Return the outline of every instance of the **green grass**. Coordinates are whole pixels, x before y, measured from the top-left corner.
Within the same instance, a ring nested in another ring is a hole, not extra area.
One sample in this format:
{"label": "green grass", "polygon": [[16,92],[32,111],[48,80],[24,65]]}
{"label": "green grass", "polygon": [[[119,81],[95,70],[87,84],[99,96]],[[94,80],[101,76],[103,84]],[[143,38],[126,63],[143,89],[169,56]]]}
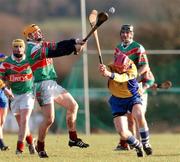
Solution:
{"label": "green grass", "polygon": [[39,162],[43,161],[50,162],[119,162],[176,162],[180,162],[180,134],[153,134],[151,137],[151,143],[153,147],[153,155],[151,156],[140,158],[136,157],[135,151],[128,151],[124,152],[116,151],[112,151],[117,144],[118,140],[118,134],[94,134],[89,136],[81,135],[79,136],[85,141],[90,142],[90,147],[86,149],[75,148],[71,148],[67,146],[68,139],[68,135],[64,135],[60,134],[56,135],[48,135],[47,138],[46,147],[49,157],[48,159],[41,159],[36,155],[29,155],[27,148],[25,150],[22,156],[15,155],[15,151],[16,145],[17,135],[13,135],[5,134],[4,136],[5,142],[10,146],[10,150],[6,152],[0,152],[0,162]]}

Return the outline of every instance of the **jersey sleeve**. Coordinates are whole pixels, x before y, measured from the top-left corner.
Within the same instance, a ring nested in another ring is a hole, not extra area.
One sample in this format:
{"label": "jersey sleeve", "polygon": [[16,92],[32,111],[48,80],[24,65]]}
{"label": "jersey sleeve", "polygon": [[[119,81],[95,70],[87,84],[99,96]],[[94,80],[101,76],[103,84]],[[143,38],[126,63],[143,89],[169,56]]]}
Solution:
{"label": "jersey sleeve", "polygon": [[148,85],[146,86],[150,87],[154,84],[155,80],[153,73],[149,70],[150,71],[148,71],[142,75],[142,80],[141,81],[143,85]]}
{"label": "jersey sleeve", "polygon": [[[1,90],[4,86],[5,88],[5,84],[4,81],[3,81],[5,78],[5,66],[4,68],[3,63],[1,63],[0,66],[0,88]],[[2,80],[2,79],[3,79],[3,80]]]}
{"label": "jersey sleeve", "polygon": [[0,79],[0,89],[4,88],[5,86],[5,82],[4,84],[3,80]]}
{"label": "jersey sleeve", "polygon": [[32,48],[30,52],[31,52],[31,58],[34,59],[41,59],[46,58],[46,57],[48,54],[48,47],[47,46],[36,44],[38,45],[36,45]]}
{"label": "jersey sleeve", "polygon": [[137,52],[137,53],[139,56],[138,62],[138,66],[142,66],[143,65],[148,64],[148,60],[147,55],[145,49],[141,44]]}

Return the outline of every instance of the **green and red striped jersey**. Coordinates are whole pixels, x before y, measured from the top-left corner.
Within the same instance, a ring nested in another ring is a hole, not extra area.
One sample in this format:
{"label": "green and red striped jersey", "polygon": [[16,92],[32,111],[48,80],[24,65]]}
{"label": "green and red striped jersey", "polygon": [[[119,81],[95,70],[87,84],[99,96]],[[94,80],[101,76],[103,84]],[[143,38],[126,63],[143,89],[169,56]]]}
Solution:
{"label": "green and red striped jersey", "polygon": [[146,52],[143,46],[135,41],[132,41],[129,45],[125,46],[124,45],[123,43],[118,44],[115,49],[114,54],[115,57],[120,54],[122,54],[122,53],[126,55],[133,61],[134,61],[135,65],[136,65],[137,69],[141,66],[145,64],[148,64],[148,60],[147,57]]}
{"label": "green and red striped jersey", "polygon": [[13,93],[16,94],[21,94],[29,92],[32,92],[33,84],[33,76],[32,71],[28,62],[25,55],[24,55],[23,59],[19,62],[16,61],[13,55],[10,55],[5,61],[1,63],[0,68],[0,78],[9,82]]}
{"label": "green and red striped jersey", "polygon": [[52,58],[47,58],[48,53],[48,49],[51,48],[51,49],[56,48],[56,43],[49,43],[47,42],[37,43],[29,41],[28,43],[27,41],[27,47],[26,52],[27,58],[32,69],[34,78],[34,82],[39,82],[45,80],[55,80],[57,77],[57,75],[55,71]]}

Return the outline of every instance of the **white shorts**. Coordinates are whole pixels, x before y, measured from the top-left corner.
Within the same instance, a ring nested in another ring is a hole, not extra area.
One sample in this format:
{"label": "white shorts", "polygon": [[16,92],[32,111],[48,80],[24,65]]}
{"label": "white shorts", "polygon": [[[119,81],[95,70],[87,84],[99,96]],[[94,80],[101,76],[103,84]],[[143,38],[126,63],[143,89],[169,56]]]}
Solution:
{"label": "white shorts", "polygon": [[10,107],[13,114],[19,114],[20,110],[25,109],[33,109],[34,107],[35,98],[33,94],[31,93],[24,93],[26,94],[17,95],[16,94],[11,102]]}
{"label": "white shorts", "polygon": [[54,102],[54,99],[58,97],[61,93],[67,91],[64,88],[57,84],[57,82],[53,80],[47,80],[33,84],[35,85],[35,92],[37,100],[40,106]]}
{"label": "white shorts", "polygon": [[[146,113],[147,107],[148,98],[148,94],[149,93],[145,92],[141,95],[142,102],[143,112]],[[141,92],[143,88],[142,86],[142,82],[138,83],[138,85]]]}
{"label": "white shorts", "polygon": [[142,101],[143,112],[145,113],[147,111],[147,107],[148,97],[148,93],[143,93],[141,97]]}

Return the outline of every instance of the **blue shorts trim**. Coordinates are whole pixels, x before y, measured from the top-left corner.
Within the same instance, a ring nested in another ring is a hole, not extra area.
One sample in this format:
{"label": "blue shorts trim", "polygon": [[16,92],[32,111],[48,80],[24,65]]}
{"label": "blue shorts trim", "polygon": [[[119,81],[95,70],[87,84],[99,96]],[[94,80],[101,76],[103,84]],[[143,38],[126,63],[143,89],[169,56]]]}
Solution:
{"label": "blue shorts trim", "polygon": [[8,106],[8,100],[3,90],[0,90],[0,108],[7,108]]}
{"label": "blue shorts trim", "polygon": [[109,100],[109,104],[111,105],[111,109],[113,117],[122,116],[126,114],[127,113],[131,113],[132,111],[133,106],[136,104],[142,104],[142,101],[140,96],[138,95],[133,96],[128,98],[121,98],[113,96],[111,96]]}

